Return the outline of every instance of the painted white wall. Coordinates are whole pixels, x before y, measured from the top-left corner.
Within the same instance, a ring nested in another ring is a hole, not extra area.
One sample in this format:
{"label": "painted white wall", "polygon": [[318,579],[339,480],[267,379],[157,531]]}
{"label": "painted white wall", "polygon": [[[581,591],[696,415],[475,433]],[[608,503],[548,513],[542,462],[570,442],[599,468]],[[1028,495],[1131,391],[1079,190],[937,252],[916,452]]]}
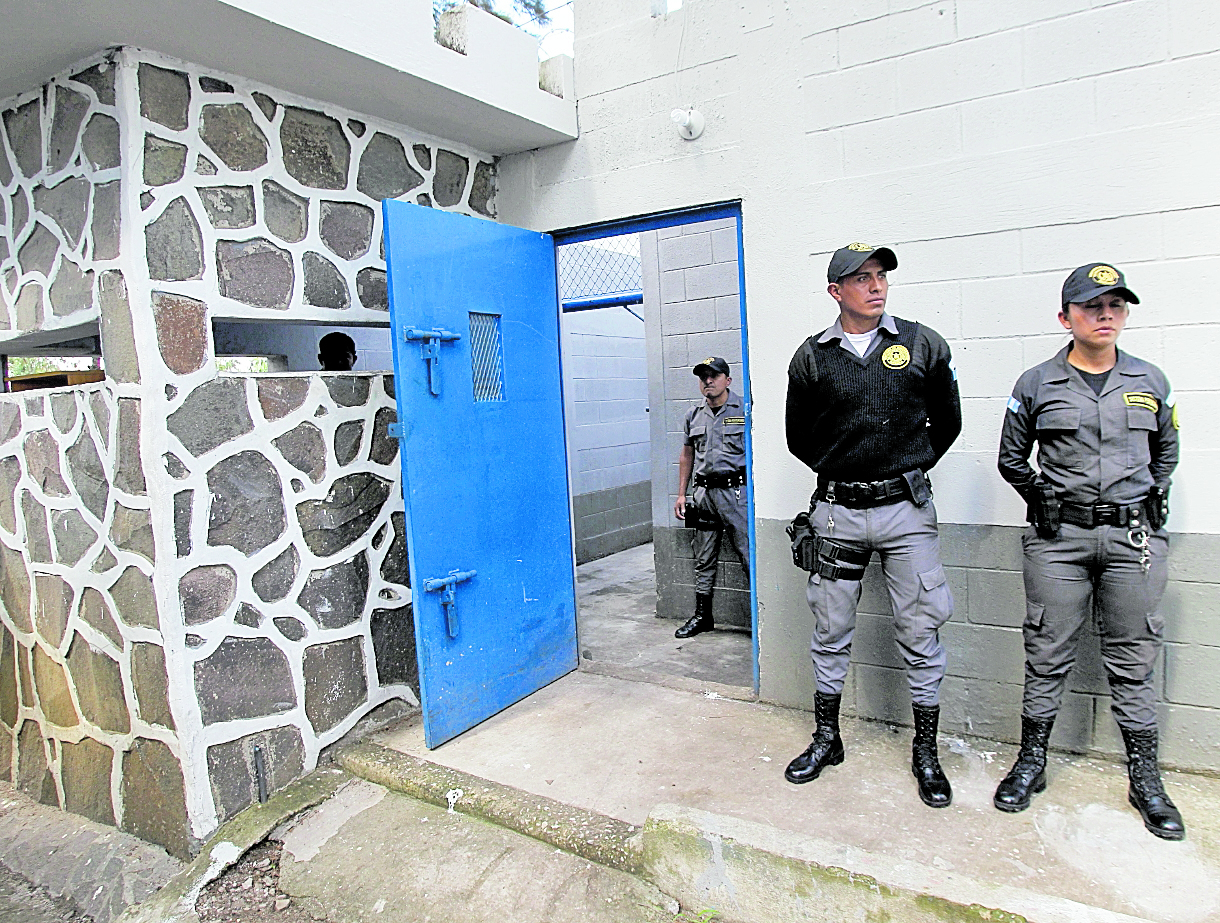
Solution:
{"label": "painted white wall", "polygon": [[[503,159],[498,204],[502,221],[540,229],[567,227],[728,199],[742,200],[758,516],[784,520],[807,502],[813,475],[787,453],[782,429],[787,362],[802,340],[834,320],[824,274],[830,251],[855,239],[893,245],[901,264],[891,278],[891,312],[928,323],[950,339],[960,372],[965,422],[962,438],[934,473],[941,517],[946,522],[1020,524],[1023,506],[994,470],[1004,401],[1021,369],[1050,356],[1064,340],[1056,318],[1059,285],[1073,267],[1093,259],[1115,261],[1144,302],[1134,309],[1121,345],[1163,367],[1177,390],[1183,427],[1183,459],[1175,481],[1173,530],[1220,533],[1220,493],[1209,484],[1220,455],[1220,431],[1205,424],[1220,411],[1219,323],[1209,296],[1220,276],[1220,176],[1212,162],[1220,141],[1220,7],[1202,0],[1070,0],[1050,5],[983,0],[769,4],[692,0],[668,15],[653,17],[651,0],[576,0],[576,81],[581,137],[570,143]],[[678,106],[697,106],[708,122],[701,139],[681,141],[668,115]]]}
{"label": "painted white wall", "polygon": [[4,5],[5,27],[0,33],[0,100],[41,84],[76,61],[114,46],[127,45],[151,49],[228,73],[239,75],[315,100],[365,113],[496,154],[525,150],[575,137],[576,125],[570,58],[556,58],[545,67],[549,86],[560,95],[539,88],[538,39],[472,7],[461,12],[464,55],[434,42],[430,0],[366,0],[358,4],[338,4],[315,0],[175,0],[171,4],[157,0],[43,0],[37,3]]}

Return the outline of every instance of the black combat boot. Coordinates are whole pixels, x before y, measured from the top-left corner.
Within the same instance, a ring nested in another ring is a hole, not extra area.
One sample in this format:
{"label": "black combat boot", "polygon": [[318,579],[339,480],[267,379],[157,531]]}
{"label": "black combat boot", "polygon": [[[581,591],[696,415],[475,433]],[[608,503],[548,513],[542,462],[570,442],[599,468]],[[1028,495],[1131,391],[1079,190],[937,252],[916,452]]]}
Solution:
{"label": "black combat boot", "polygon": [[714,625],[712,610],[713,594],[696,594],[696,603],[695,614],[682,626],[675,631],[675,638],[682,639],[688,638],[713,629]]}
{"label": "black combat boot", "polygon": [[815,692],[816,729],[811,743],[803,753],[791,761],[785,771],[785,778],[795,784],[802,784],[816,779],[825,767],[842,764],[845,753],[839,730],[839,712],[841,696]]}
{"label": "black combat boot", "polygon": [[1047,749],[1054,719],[1035,719],[1023,715],[1021,746],[1013,767],[997,787],[993,799],[994,806],[1003,812],[1014,813],[1027,809],[1031,803],[1032,795],[1044,791],[1047,785],[1046,778]]}
{"label": "black combat boot", "polygon": [[1157,748],[1158,734],[1156,729],[1134,730],[1120,726],[1128,756],[1129,787],[1128,800],[1140,813],[1147,830],[1162,839],[1178,841],[1185,838],[1185,827],[1179,812],[1164,790],[1158,766]]}
{"label": "black combat boot", "polygon": [[934,808],[948,807],[952,800],[951,787],[938,761],[937,734],[940,706],[924,706],[913,704],[915,734],[912,745],[912,772],[917,781],[920,799],[927,805]]}

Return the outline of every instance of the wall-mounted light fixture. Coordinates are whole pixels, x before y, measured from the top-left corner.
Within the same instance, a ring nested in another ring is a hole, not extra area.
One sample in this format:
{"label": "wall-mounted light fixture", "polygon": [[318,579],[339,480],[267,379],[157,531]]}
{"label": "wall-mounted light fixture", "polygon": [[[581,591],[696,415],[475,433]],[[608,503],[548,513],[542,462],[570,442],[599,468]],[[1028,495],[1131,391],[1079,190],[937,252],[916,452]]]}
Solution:
{"label": "wall-mounted light fixture", "polygon": [[703,115],[695,109],[674,109],[671,114],[672,121],[677,125],[679,134],[684,140],[693,140],[698,138],[703,132],[705,125],[705,120]]}

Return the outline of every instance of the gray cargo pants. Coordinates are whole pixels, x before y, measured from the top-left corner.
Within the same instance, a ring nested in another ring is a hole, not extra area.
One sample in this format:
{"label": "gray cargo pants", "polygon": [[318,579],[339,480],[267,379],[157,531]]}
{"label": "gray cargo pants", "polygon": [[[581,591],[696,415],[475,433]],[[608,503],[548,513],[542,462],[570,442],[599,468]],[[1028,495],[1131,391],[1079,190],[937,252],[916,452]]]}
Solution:
{"label": "gray cargo pants", "polygon": [[[855,548],[874,550],[879,556],[894,614],[895,635],[906,669],[913,702],[923,706],[936,706],[948,658],[937,631],[953,614],[953,599],[940,558],[936,513],[931,500],[920,508],[908,499],[895,503],[864,509],[849,508],[836,504],[833,508],[834,529],[828,529],[829,503],[818,502],[810,519],[816,533]],[[861,587],[859,580],[825,578],[814,571],[808,580],[807,599],[816,619],[810,649],[819,693],[841,695],[847,673]]]}
{"label": "gray cargo pants", "polygon": [[749,557],[746,486],[738,488],[714,488],[696,487],[692,493],[692,498],[701,515],[709,515],[718,519],[723,528],[699,528],[694,531],[692,542],[695,565],[695,590],[697,595],[713,594],[722,536],[726,531],[741,560],[745,576],[748,583],[750,562]]}
{"label": "gray cargo pants", "polygon": [[1064,523],[1055,539],[1041,539],[1031,525],[1022,535],[1027,609],[1023,630],[1026,656],[1023,714],[1030,718],[1049,719],[1056,717],[1069,674],[1075,662],[1079,637],[1090,612],[1096,612],[1103,661],[1112,694],[1112,711],[1119,725],[1132,730],[1154,729],[1157,725],[1154,664],[1163,642],[1163,618],[1156,612],[1167,584],[1168,538],[1165,530],[1149,535],[1150,569],[1146,575],[1139,563],[1140,552],[1129,544],[1126,527],[1103,526],[1090,529]]}

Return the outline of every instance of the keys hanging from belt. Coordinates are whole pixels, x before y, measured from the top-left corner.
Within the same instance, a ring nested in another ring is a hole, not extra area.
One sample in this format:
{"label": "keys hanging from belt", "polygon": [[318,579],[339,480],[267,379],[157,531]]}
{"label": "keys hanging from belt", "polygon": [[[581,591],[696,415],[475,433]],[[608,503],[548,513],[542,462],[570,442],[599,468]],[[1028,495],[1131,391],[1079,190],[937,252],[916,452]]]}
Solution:
{"label": "keys hanging from belt", "polygon": [[1139,563],[1144,574],[1149,574],[1152,554],[1150,546],[1148,526],[1141,514],[1139,507],[1132,507],[1128,520],[1127,540],[1134,549],[1140,552]]}

